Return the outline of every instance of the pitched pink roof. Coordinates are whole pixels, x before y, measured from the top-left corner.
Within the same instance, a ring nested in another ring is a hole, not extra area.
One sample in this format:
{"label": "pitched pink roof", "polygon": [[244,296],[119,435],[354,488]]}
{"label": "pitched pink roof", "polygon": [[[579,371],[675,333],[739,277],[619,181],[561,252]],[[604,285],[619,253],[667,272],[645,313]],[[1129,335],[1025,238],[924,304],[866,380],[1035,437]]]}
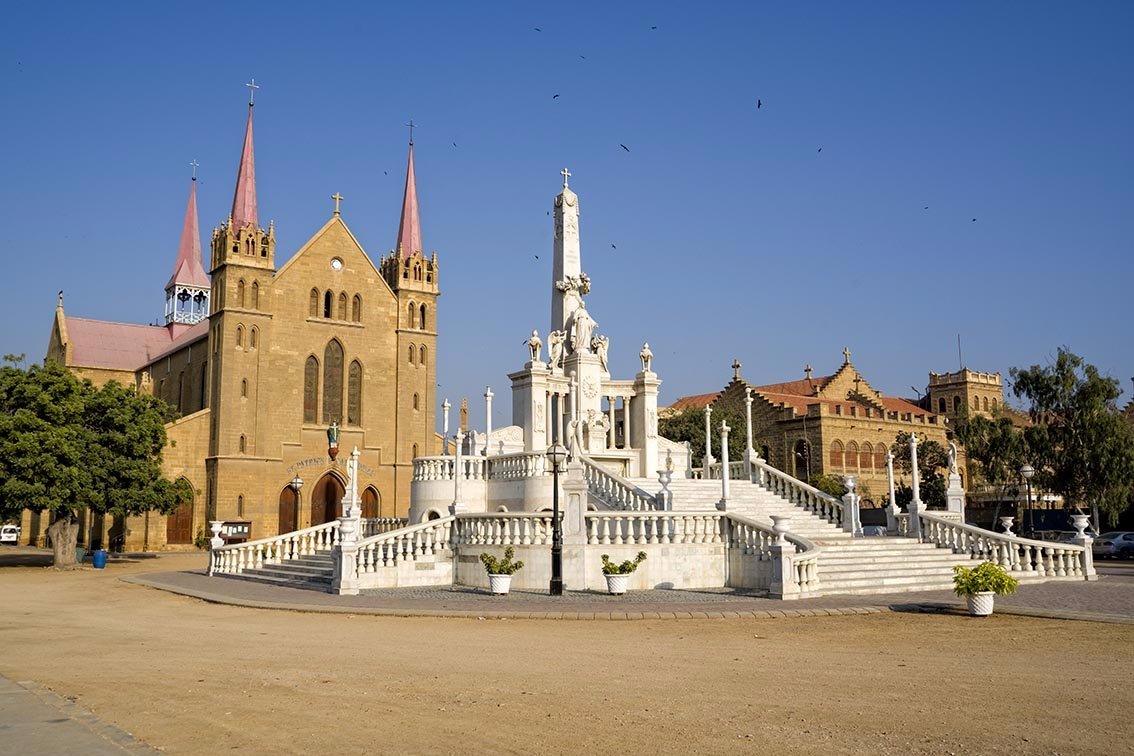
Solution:
{"label": "pitched pink roof", "polygon": [[416,185],[414,164],[413,145],[411,140],[409,147],[409,155],[403,203],[396,246],[396,250],[406,258],[417,252],[423,252],[423,245]]}
{"label": "pitched pink roof", "polygon": [[94,320],[67,316],[66,321],[67,336],[71,347],[71,364],[78,367],[86,367],[136,371],[175,348],[179,348],[208,333],[208,321],[204,320],[184,331],[175,340],[168,328],[161,326],[152,326]]}
{"label": "pitched pink roof", "polygon": [[813,396],[815,388],[822,389],[834,376],[821,376],[816,378],[799,380],[753,387],[753,391],[764,393],[791,394],[803,396]]}
{"label": "pitched pink roof", "polygon": [[203,268],[196,197],[196,180],[193,178],[177,257],[173,273],[166,287],[168,289],[177,284],[181,284],[209,289],[210,281]]}
{"label": "pitched pink roof", "polygon": [[713,403],[721,392],[715,392],[706,394],[694,395],[682,397],[674,401],[670,406],[671,409],[681,411],[692,408],[702,408]]}
{"label": "pitched pink roof", "polygon": [[258,227],[253,141],[252,106],[250,102],[246,130],[238,173],[236,187],[231,215],[234,227],[240,229],[250,225],[254,227]]}

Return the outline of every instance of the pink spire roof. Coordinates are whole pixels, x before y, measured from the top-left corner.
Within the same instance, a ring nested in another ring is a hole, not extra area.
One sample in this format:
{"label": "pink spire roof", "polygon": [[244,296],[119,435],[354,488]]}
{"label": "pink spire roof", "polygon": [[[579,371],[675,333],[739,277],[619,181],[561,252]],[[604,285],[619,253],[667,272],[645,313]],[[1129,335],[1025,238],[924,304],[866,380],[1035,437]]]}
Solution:
{"label": "pink spire roof", "polygon": [[423,252],[423,246],[416,186],[413,149],[413,141],[409,146],[409,154],[406,181],[396,249],[401,254],[406,258],[417,252]]}
{"label": "pink spire roof", "polygon": [[253,141],[252,106],[250,102],[246,130],[238,173],[236,187],[231,215],[234,228],[239,229],[249,226],[258,227]]}
{"label": "pink spire roof", "polygon": [[202,288],[210,288],[210,281],[203,268],[196,195],[196,178],[191,181],[191,188],[180,243],[173,273],[166,287],[171,289],[176,283]]}

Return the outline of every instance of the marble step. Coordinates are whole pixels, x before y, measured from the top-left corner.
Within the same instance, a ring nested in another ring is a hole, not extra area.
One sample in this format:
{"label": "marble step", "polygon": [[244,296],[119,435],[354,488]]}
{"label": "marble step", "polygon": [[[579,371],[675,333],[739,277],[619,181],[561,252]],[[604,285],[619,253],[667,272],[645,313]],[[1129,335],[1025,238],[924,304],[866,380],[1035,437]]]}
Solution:
{"label": "marble step", "polygon": [[278,586],[304,589],[322,592],[330,592],[331,579],[329,575],[322,579],[302,577],[294,575],[286,575],[268,574],[260,570],[247,570],[242,573],[217,575],[217,577]]}

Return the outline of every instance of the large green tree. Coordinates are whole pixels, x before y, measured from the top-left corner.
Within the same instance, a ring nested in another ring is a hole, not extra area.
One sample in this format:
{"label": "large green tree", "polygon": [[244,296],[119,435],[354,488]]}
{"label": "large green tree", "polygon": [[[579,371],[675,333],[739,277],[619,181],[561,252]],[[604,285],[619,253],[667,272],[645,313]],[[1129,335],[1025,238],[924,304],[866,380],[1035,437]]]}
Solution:
{"label": "large green tree", "polygon": [[[919,492],[921,501],[929,507],[944,508],[946,504],[946,476],[948,468],[948,453],[945,447],[935,440],[919,440],[918,448]],[[890,450],[894,458],[895,466],[901,471],[908,475],[912,473],[912,465],[909,444],[910,433],[902,431],[898,433]],[[900,483],[895,490],[896,504],[906,508],[912,498],[912,487]]]}
{"label": "large green tree", "polygon": [[1040,484],[1063,497],[1066,503],[1077,508],[1091,507],[1096,531],[1101,531],[1101,512],[1112,524],[1129,505],[1134,487],[1134,430],[1119,412],[1117,401],[1121,393],[1117,379],[1101,375],[1096,367],[1064,348],[1060,348],[1053,363],[1024,369],[1013,368],[1010,372],[1015,396],[1026,400],[1033,425],[1025,429],[1025,437]]}
{"label": "large green tree", "polygon": [[1007,498],[1010,488],[1018,488],[1021,484],[1019,470],[1032,457],[1023,432],[1007,414],[996,414],[992,417],[970,414],[965,406],[953,424],[954,436],[959,446],[964,450],[968,463],[970,486],[978,481],[999,489],[1001,501]]}
{"label": "large green tree", "polygon": [[[669,417],[659,419],[659,434],[672,441],[690,443],[694,466],[700,466],[704,458],[705,446],[704,408],[689,408]],[[725,421],[730,428],[728,443],[730,461],[742,460],[746,441],[746,422],[744,416],[732,410],[715,406],[711,416],[713,457],[719,462],[721,457],[720,442],[720,434],[721,420]]]}
{"label": "large green tree", "polygon": [[122,517],[152,511],[171,513],[187,495],[184,486],[172,484],[161,472],[161,453],[166,441],[164,425],[172,416],[167,403],[112,382],[98,388],[54,363],[23,370],[12,366],[0,367],[0,519],[18,517],[22,509],[51,513],[52,522],[47,532],[53,548],[56,567],[75,565],[79,513],[84,509]]}

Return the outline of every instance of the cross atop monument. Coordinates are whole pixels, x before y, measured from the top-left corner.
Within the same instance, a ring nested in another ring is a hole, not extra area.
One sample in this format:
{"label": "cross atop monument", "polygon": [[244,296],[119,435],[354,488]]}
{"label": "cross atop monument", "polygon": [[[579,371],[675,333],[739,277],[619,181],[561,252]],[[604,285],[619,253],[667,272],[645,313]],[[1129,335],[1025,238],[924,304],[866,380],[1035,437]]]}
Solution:
{"label": "cross atop monument", "polygon": [[740,380],[740,368],[742,367],[742,363],[738,359],[734,359],[734,361],[731,366],[734,371],[734,376],[733,380]]}
{"label": "cross atop monument", "polygon": [[244,85],[250,88],[250,99],[249,104],[251,107],[254,103],[254,94],[255,90],[260,88],[258,84],[257,86],[253,77],[248,84]]}
{"label": "cross atop monument", "polygon": [[568,188],[568,178],[572,175],[566,167],[560,172],[563,177],[563,188],[566,189]]}
{"label": "cross atop monument", "polygon": [[805,376],[807,380],[811,380],[812,376],[812,372],[813,370],[811,364],[805,364]]}
{"label": "cross atop monument", "polygon": [[850,360],[851,354],[849,347],[844,347],[843,353],[844,359],[844,364],[850,364]]}
{"label": "cross atop monument", "polygon": [[335,201],[334,215],[336,216],[340,215],[340,202],[345,198],[338,192],[334,193],[336,194],[331,195],[331,199]]}
{"label": "cross atop monument", "polygon": [[405,125],[409,127],[410,132],[410,136],[409,143],[411,146],[414,144],[413,137],[413,131],[416,125],[411,118],[410,121]]}
{"label": "cross atop monument", "polygon": [[192,180],[195,181],[196,179],[196,170],[199,165],[198,161],[194,159],[190,164],[192,171]]}

